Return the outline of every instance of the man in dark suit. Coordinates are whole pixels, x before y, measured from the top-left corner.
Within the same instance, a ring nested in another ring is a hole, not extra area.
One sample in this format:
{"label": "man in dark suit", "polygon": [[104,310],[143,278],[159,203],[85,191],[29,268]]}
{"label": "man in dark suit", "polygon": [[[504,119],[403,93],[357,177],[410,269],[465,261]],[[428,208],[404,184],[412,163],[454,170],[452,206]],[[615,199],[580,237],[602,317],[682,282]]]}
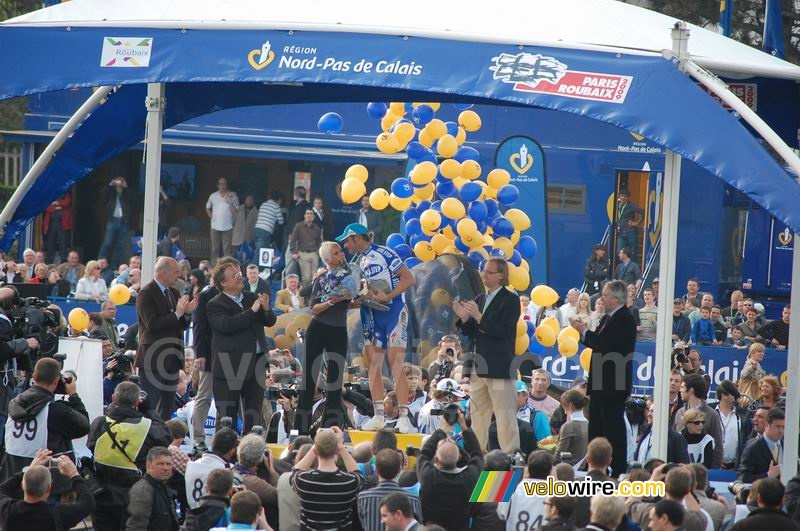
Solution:
{"label": "man in dark suit", "polygon": [[516,419],[516,386],[511,373],[511,367],[515,352],[516,326],[521,310],[518,296],[507,289],[509,281],[508,265],[503,258],[492,257],[486,263],[481,273],[486,293],[480,295],[473,301],[454,301],[453,308],[459,319],[456,324],[463,334],[470,337],[475,347],[475,358],[472,363],[470,380],[471,400],[474,404],[472,419],[472,427],[483,450],[487,448],[489,426],[493,411],[496,418],[500,447],[507,454],[520,447],[519,431]]}
{"label": "man in dark suit", "polygon": [[213,276],[215,286],[222,291],[207,303],[206,314],[212,333],[211,349],[214,354],[212,362],[213,390],[217,412],[217,423],[224,416],[234,417],[234,424],[241,408],[243,414],[243,433],[249,432],[255,424],[261,424],[261,409],[266,365],[267,343],[263,327],[275,325],[276,318],[269,305],[269,297],[265,294],[257,295],[244,289],[241,273],[235,264],[221,264],[216,266]]}
{"label": "man in dark suit", "polygon": [[180,229],[177,227],[171,227],[163,240],[160,241],[158,245],[158,256],[173,256],[173,245],[177,244],[180,237]]}
{"label": "man in dark suit", "polygon": [[271,287],[268,281],[265,280],[259,276],[259,271],[258,266],[254,264],[249,264],[246,269],[245,291],[249,291],[256,294],[266,294],[271,300]]}
{"label": "man in dark suit", "polygon": [[284,241],[288,242],[289,236],[296,225],[302,222],[304,218],[305,212],[310,206],[306,198],[307,194],[306,188],[302,186],[297,186],[294,191],[294,202],[290,208],[288,217],[285,226],[285,232]]}
{"label": "man in dark suit", "polygon": [[177,290],[171,286],[177,281],[179,274],[178,264],[173,258],[161,257],[156,262],[154,274],[155,279],[140,290],[136,300],[136,306],[138,321],[139,341],[134,364],[140,371],[140,387],[147,392],[150,402],[163,420],[167,420],[175,410],[175,401],[179,372],[183,368],[184,346],[184,330],[189,326],[189,318],[196,306],[196,301],[190,301],[188,296],[180,296]]}
{"label": "man in dark suit", "polygon": [[570,323],[581,335],[581,340],[585,345],[593,350],[589,374],[587,393],[590,397],[589,408],[589,440],[599,437],[606,437],[613,447],[612,472],[614,476],[624,473],[627,467],[627,433],[624,419],[626,399],[630,396],[632,385],[632,360],[636,339],[636,322],[625,304],[627,299],[627,290],[624,282],[615,280],[608,283],[603,288],[602,295],[607,314],[600,322],[596,331],[590,331],[584,322],[571,318]]}
{"label": "man in dark suit", "polygon": [[783,455],[783,439],[785,427],[785,414],[781,408],[776,407],[769,410],[767,417],[767,426],[762,437],[755,439],[748,443],[742,454],[738,468],[737,479],[744,483],[752,483],[757,480],[765,477],[780,478],[781,466]]}

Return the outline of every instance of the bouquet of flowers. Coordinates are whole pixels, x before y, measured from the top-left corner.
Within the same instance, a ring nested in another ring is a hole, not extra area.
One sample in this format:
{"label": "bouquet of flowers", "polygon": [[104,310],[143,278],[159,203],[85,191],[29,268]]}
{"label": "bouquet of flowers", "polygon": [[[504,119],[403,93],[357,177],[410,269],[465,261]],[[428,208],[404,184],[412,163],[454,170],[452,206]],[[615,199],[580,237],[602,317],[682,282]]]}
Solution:
{"label": "bouquet of flowers", "polygon": [[546,451],[552,454],[554,454],[558,444],[559,439],[557,435],[552,435],[539,441],[538,442],[538,448]]}

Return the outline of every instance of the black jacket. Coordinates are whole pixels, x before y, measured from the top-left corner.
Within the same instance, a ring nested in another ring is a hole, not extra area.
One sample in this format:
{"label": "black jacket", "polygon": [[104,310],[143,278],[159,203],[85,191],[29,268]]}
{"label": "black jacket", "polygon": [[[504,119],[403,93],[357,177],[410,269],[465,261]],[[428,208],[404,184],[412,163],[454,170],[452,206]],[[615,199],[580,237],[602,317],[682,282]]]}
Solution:
{"label": "black jacket", "polygon": [[463,432],[464,449],[470,457],[466,466],[452,471],[441,471],[434,466],[433,460],[439,442],[448,436],[441,430],[436,430],[421,449],[417,462],[417,471],[420,487],[419,495],[423,510],[423,519],[428,524],[435,523],[450,531],[456,531],[469,529],[470,508],[469,499],[483,469],[483,454],[475,434],[469,429]]}
{"label": "black jacket", "polygon": [[796,520],[800,521],[800,475],[797,475],[789,480],[786,486],[784,498],[784,503],[787,513],[793,517]]}
{"label": "black jacket", "polygon": [[573,531],[577,529],[575,525],[571,520],[567,519],[558,518],[550,521],[548,523],[541,526],[541,531]]}
{"label": "black jacket", "polygon": [[[667,462],[674,463],[682,463],[686,464],[690,462],[688,453],[687,442],[685,438],[670,425],[668,435],[667,458]],[[652,427],[649,423],[642,426],[642,431],[638,439],[636,448],[634,454],[634,461],[641,462],[641,458],[646,454],[641,446],[646,436],[651,432]]]}
{"label": "black jacket", "polygon": [[203,288],[198,296],[198,304],[192,316],[193,343],[196,359],[207,358],[205,371],[211,371],[211,338],[212,334],[208,322],[206,311],[206,307],[209,301],[219,293],[219,290],[213,286],[210,285]]}
{"label": "black jacket", "polygon": [[127,514],[126,531],[178,531],[178,520],[175,503],[176,493],[167,486],[165,482],[160,482],[147,474],[130,489],[127,507]]}
{"label": "black jacket", "polygon": [[[95,510],[95,500],[83,479],[79,476],[71,480],[72,488],[77,498],[74,502],[51,505],[45,502],[30,504],[16,497],[22,492],[22,480],[23,474],[19,473],[13,476],[0,485],[0,529],[8,530],[19,529],[27,529],[39,531],[53,531],[70,529],[74,527]],[[60,526],[56,521],[60,520]]]}
{"label": "black jacket", "polygon": [[761,531],[765,530],[776,531],[795,531],[800,530],[800,525],[795,521],[785,512],[779,509],[762,507],[754,510],[745,518],[734,524],[732,531]]}
{"label": "black jacket", "polygon": [[[458,320],[456,324],[463,334],[470,337],[474,346],[475,358],[468,360],[474,373],[482,377],[498,379],[515,379],[517,375],[512,375],[510,367],[515,356],[516,324],[519,319],[521,309],[518,296],[502,286],[483,313],[479,324],[472,316],[465,322]],[[479,309],[482,309],[487,295],[484,293],[477,296],[475,300]]]}
{"label": "black jacket", "polygon": [[672,330],[672,334],[678,336],[679,340],[688,343],[691,336],[691,323],[688,317],[681,314],[676,318],[673,314]]}
{"label": "black jacket", "polygon": [[163,256],[172,257],[172,251],[173,241],[168,237],[163,238],[158,244],[157,249],[157,256]]}
{"label": "black jacket", "polygon": [[[107,221],[111,221],[116,207],[117,193],[115,186],[109,185],[105,190],[102,199],[106,206]],[[133,211],[132,207],[131,196],[128,188],[124,188],[120,195],[120,202],[122,210],[122,219],[127,225],[131,225],[131,219]]]}
{"label": "black jacket", "polygon": [[[619,307],[610,318],[608,314],[601,319],[596,331],[587,330],[582,341],[585,345],[593,350],[587,388],[587,394],[594,397],[630,396],[632,388],[632,355],[635,350],[637,329],[635,321],[627,306]],[[624,370],[624,381],[618,381],[618,364],[624,361],[625,365]]]}
{"label": "black jacket", "polygon": [[584,268],[584,280],[587,285],[587,292],[591,294],[599,292],[601,283],[609,278],[610,266],[608,259],[598,260],[591,256],[586,262]]}
{"label": "black jacket", "polygon": [[293,230],[297,223],[304,221],[304,215],[306,210],[311,208],[311,206],[305,199],[295,202],[292,206],[284,226],[284,240],[288,242],[290,231]]}
{"label": "black jacket", "polygon": [[[735,461],[737,466],[742,455],[747,442],[748,435],[752,432],[753,427],[752,422],[752,418],[749,410],[745,408],[737,407],[735,409],[736,417],[731,421],[738,422],[739,430],[738,444],[736,454],[737,457]],[[718,413],[718,402],[710,403],[707,405],[716,412]],[[725,435],[723,427],[723,439]],[[720,422],[722,418],[720,415]]]}
{"label": "black jacket", "polygon": [[[98,480],[105,485],[113,485],[126,489],[130,488],[134,483],[140,479],[145,470],[146,456],[150,449],[156,446],[168,446],[172,440],[169,430],[159,418],[156,412],[152,411],[147,416],[152,421],[148,432],[141,448],[136,456],[128,456],[134,461],[140,472],[138,473],[123,469],[103,465],[96,462],[95,466]],[[106,416],[114,421],[124,423],[137,424],[145,417],[142,413],[129,407],[113,402],[106,409]],[[86,446],[94,453],[99,438],[106,432],[104,428],[105,416],[100,416],[93,420],[89,432]]]}
{"label": "black jacket", "polygon": [[218,527],[224,527],[228,525],[227,510],[229,504],[227,498],[217,496],[207,495],[201,497],[199,501],[199,506],[193,509],[189,510],[183,525],[182,530],[189,531],[208,531],[213,528]]}
{"label": "black jacket", "polygon": [[[256,377],[255,370],[258,357],[255,353],[257,343],[262,345],[263,355],[267,355],[267,346],[264,328],[275,325],[276,317],[272,310],[252,312],[251,306],[257,298],[255,294],[245,291],[242,295],[242,308],[225,293],[220,293],[208,302],[205,310],[212,333],[211,347],[214,354],[212,365],[212,371],[215,378],[244,380]],[[227,374],[226,369],[234,373]]]}
{"label": "black jacket", "polygon": [[773,458],[766,441],[764,437],[752,440],[746,445],[742,454],[737,471],[737,479],[745,483],[753,483],[755,480],[767,477],[768,470]]}
{"label": "black jacket", "polygon": [[[34,385],[12,400],[9,405],[9,415],[12,420],[23,424],[33,419],[41,412],[44,407],[49,407],[47,426],[48,433],[47,442],[47,448],[55,454],[69,452],[73,450],[72,440],[85,436],[89,431],[89,420],[86,408],[77,394],[73,395],[67,400],[61,400],[55,401],[54,395],[44,388]],[[3,478],[6,479],[19,472],[31,462],[30,458],[14,456],[6,454],[4,458],[3,471]]]}

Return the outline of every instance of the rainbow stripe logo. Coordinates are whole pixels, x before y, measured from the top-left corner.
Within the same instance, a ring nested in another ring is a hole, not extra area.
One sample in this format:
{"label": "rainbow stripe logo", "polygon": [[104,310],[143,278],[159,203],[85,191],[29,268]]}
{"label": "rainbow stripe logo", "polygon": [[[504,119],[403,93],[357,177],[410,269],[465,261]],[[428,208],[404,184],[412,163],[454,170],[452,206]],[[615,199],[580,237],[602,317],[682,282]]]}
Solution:
{"label": "rainbow stripe logo", "polygon": [[522,471],[509,472],[495,471],[483,471],[471,495],[470,502],[509,502],[517,486],[522,478]]}

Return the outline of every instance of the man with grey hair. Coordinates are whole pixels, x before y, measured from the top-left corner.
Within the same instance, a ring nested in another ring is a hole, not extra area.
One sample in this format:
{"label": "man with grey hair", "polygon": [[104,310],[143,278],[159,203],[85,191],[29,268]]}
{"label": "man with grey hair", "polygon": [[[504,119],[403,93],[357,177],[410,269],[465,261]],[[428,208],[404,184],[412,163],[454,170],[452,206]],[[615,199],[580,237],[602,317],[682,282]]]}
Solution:
{"label": "man with grey hair", "polygon": [[155,264],[154,280],[141,289],[136,301],[138,324],[139,342],[134,364],[139,368],[140,382],[142,389],[146,391],[152,403],[162,419],[169,419],[176,409],[175,399],[180,368],[183,368],[184,330],[188,327],[191,315],[197,305],[196,299],[192,300],[187,296],[180,296],[178,290],[172,287],[178,280],[179,272],[178,263],[173,258],[160,257]]}
{"label": "man with grey hair", "polygon": [[591,523],[584,529],[592,530],[616,529],[622,521],[625,514],[625,498],[617,496],[607,496],[603,494],[596,494],[591,501]]}
{"label": "man with grey hair", "polygon": [[560,307],[561,323],[562,328],[569,325],[569,319],[574,317],[577,311],[578,303],[580,292],[577,288],[571,288],[566,295],[566,302]]}
{"label": "man with grey hair", "polygon": [[[52,476],[48,466],[51,460],[52,451],[40,448],[30,466],[24,474],[18,473],[0,485],[0,529],[20,529],[27,528],[39,530],[71,529],[94,511],[95,505],[94,498],[69,457],[62,455],[57,459],[59,474],[68,480],[75,495],[75,501],[71,503],[47,504],[52,491]],[[24,495],[22,500],[14,498],[21,489]]]}
{"label": "man with grey hair", "polygon": [[237,455],[238,463],[234,469],[235,481],[246,489],[257,494],[264,507],[269,525],[275,529],[279,529],[278,510],[278,499],[277,484],[279,476],[275,471],[272,464],[272,455],[263,437],[255,434],[249,434],[242,438],[237,449]]}
{"label": "man with grey hair", "polygon": [[570,319],[570,323],[581,335],[581,342],[592,350],[587,393],[591,398],[589,405],[589,440],[599,437],[606,437],[613,447],[612,472],[614,476],[624,473],[627,467],[627,448],[625,418],[625,402],[631,393],[632,383],[632,354],[635,348],[637,330],[635,321],[626,304],[627,298],[626,284],[618,279],[606,284],[601,293],[606,310],[606,314],[599,323],[596,331],[588,330],[587,324],[577,319]]}

